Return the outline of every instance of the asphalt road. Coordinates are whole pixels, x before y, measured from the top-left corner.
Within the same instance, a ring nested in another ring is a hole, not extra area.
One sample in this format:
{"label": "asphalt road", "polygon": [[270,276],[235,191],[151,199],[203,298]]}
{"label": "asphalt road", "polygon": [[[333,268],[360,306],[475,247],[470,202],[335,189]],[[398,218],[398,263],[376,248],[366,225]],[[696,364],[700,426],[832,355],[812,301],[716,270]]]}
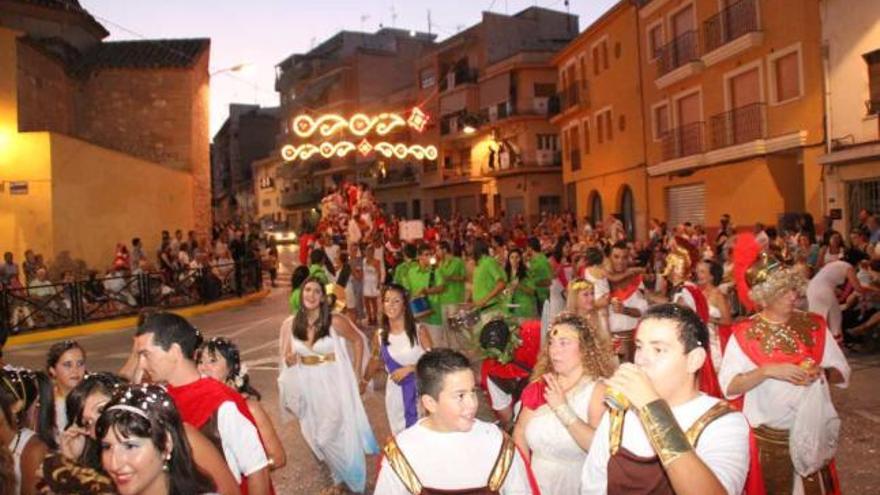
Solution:
{"label": "asphalt road", "polygon": [[[267,297],[245,306],[192,318],[194,323],[207,337],[226,336],[238,343],[243,359],[248,365],[254,386],[263,394],[263,405],[274,421],[287,451],[288,465],[273,472],[273,480],[278,494],[316,494],[331,483],[328,471],[316,461],[301,436],[296,421],[285,424],[279,424],[276,381],[278,366],[278,331],[280,324],[287,315],[287,295],[290,287],[283,283]],[[833,391],[837,408],[843,420],[842,438],[837,461],[844,493],[864,494],[876,492],[880,479],[875,462],[880,444],[880,397],[874,388],[880,377],[880,355],[851,355],[853,373],[850,389]],[[90,371],[117,371],[130,352],[133,329],[125,329],[117,332],[78,339],[88,352],[87,364]],[[5,350],[5,362],[39,369],[45,365],[45,354],[51,342]],[[389,436],[381,389],[365,396],[366,409],[377,438],[381,441]],[[370,485],[367,492],[372,490],[377,458],[368,458]]]}

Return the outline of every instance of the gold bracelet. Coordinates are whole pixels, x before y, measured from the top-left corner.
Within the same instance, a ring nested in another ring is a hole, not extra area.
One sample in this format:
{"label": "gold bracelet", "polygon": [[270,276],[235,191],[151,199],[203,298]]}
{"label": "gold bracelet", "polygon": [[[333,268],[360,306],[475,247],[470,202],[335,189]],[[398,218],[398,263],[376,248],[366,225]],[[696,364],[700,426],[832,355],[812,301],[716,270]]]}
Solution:
{"label": "gold bracelet", "polygon": [[555,414],[562,424],[567,428],[579,420],[573,409],[566,403],[564,403],[553,409]]}
{"label": "gold bracelet", "polygon": [[693,450],[685,434],[679,425],[666,401],[658,399],[637,410],[640,419],[650,441],[662,464],[666,468],[673,462],[683,455]]}

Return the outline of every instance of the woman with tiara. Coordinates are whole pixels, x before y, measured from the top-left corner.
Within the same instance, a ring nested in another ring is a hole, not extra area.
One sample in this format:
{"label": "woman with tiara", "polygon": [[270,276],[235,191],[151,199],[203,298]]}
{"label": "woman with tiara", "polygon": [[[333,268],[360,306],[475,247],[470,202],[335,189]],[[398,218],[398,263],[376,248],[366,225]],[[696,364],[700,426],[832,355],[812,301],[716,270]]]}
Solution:
{"label": "woman with tiara", "polygon": [[[366,487],[366,454],[378,454],[378,446],[366,416],[361,397],[367,383],[363,376],[365,353],[365,343],[359,330],[344,316],[331,313],[332,304],[323,285],[318,279],[308,278],[302,286],[301,307],[291,322],[286,321],[282,329],[289,323],[290,331],[281,331],[281,356],[283,363],[279,377],[279,402],[284,410],[291,413],[298,418],[302,435],[317,458],[329,466],[334,484],[326,493],[342,493],[345,487],[354,493],[363,493]],[[349,357],[348,344],[353,348],[353,356]]]}

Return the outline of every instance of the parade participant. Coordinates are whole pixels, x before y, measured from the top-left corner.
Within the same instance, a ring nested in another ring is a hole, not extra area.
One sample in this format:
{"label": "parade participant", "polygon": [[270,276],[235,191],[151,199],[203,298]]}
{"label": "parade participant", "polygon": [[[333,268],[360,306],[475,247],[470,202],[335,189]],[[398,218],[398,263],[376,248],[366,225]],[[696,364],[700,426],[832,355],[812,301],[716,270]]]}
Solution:
{"label": "parade participant", "polygon": [[25,419],[39,401],[38,390],[33,373],[26,370],[2,369],[0,373],[0,431],[0,445],[8,448],[14,460],[14,469],[16,481],[16,488],[13,494],[30,495],[37,493],[38,469],[49,449],[47,445],[33,429],[28,427]]}
{"label": "parade participant", "polygon": [[392,284],[385,287],[382,298],[383,304],[382,326],[376,332],[373,344],[371,364],[368,368],[367,382],[379,368],[383,368],[388,375],[385,387],[385,407],[392,434],[396,434],[418,421],[418,396],[416,388],[415,365],[421,355],[433,347],[430,333],[422,326],[417,326],[411,310],[406,292],[401,286]]}
{"label": "parade participant", "polygon": [[478,400],[475,388],[476,384],[470,362],[462,353],[441,347],[428,352],[419,359],[416,372],[421,404],[429,415],[391,439],[385,446],[375,491],[376,495],[407,495],[454,492],[460,494],[495,493],[505,495],[539,493],[528,468],[510,437],[493,425],[476,419]]}
{"label": "parade participant", "polygon": [[524,391],[522,401],[523,408],[517,421],[514,438],[520,450],[531,462],[531,467],[543,495],[563,495],[577,493],[580,486],[581,471],[595,431],[606,408],[603,402],[605,387],[598,380],[610,377],[617,366],[612,357],[596,338],[595,330],[586,319],[571,313],[561,313],[554,320],[549,333],[548,343],[542,348],[532,376],[532,381]]}
{"label": "parade participant", "polygon": [[810,312],[819,315],[826,319],[828,327],[834,337],[840,339],[842,338],[842,310],[835,291],[837,287],[848,282],[852,289],[860,293],[870,292],[875,293],[880,292],[878,288],[867,285],[862,285],[858,279],[855,268],[849,261],[842,260],[828,261],[822,267],[808,283],[806,287],[806,294]]}
{"label": "parade participant", "polygon": [[[328,258],[323,249],[316,248],[312,250],[309,256],[309,277],[319,280],[322,284],[326,284],[330,282],[333,274],[332,266],[330,263]],[[328,274],[328,265],[330,265],[330,269]]]}
{"label": "parade participant", "polygon": [[505,267],[505,272],[508,283],[504,292],[506,301],[505,310],[510,315],[521,318],[532,318],[537,315],[536,300],[536,289],[532,279],[529,275],[522,253],[517,247],[508,251]]}
{"label": "parade participant", "polygon": [[291,286],[292,290],[289,302],[290,314],[294,314],[299,310],[301,299],[301,290],[303,282],[308,278],[310,272],[308,267],[304,265],[301,265],[295,268],[291,276]]}
{"label": "parade participant", "polygon": [[445,289],[444,281],[436,268],[436,260],[432,256],[432,249],[426,245],[421,245],[418,249],[418,257],[415,265],[411,266],[406,272],[402,286],[407,289],[413,298],[425,297],[428,303],[427,314],[423,315],[413,315],[424,324],[431,336],[432,341],[437,345],[447,346],[447,340],[443,326],[441,296]]}
{"label": "parade participant", "polygon": [[467,273],[465,265],[461,257],[453,253],[450,247],[450,243],[444,240],[439,242],[437,246],[437,270],[444,282],[445,289],[440,296],[441,305],[445,307],[446,305],[463,303],[465,299],[465,285]]}
{"label": "parade participant", "polygon": [[192,460],[192,453],[183,430],[183,423],[174,401],[160,385],[133,385],[121,391],[107,404],[96,425],[96,433],[101,443],[102,466],[113,480],[120,495],[171,495],[206,494],[215,490],[212,482],[197,470]]}
{"label": "parade participant", "polygon": [[645,289],[642,274],[636,271],[629,270],[629,249],[624,241],[613,244],[610,257],[609,283],[611,288],[610,296],[609,328],[612,336],[614,349],[622,362],[632,362],[635,350],[634,341],[634,332],[642,313],[648,309],[648,302],[644,294]]}
{"label": "parade participant", "polygon": [[472,282],[472,298],[475,307],[481,310],[501,309],[498,305],[507,282],[502,267],[490,254],[488,246],[483,239],[475,239],[473,245],[473,259],[475,263]]}
{"label": "parade participant", "polygon": [[[743,412],[752,426],[760,454],[760,470],[768,493],[779,494],[791,493],[814,494],[839,493],[839,486],[833,461],[807,477],[795,472],[792,457],[796,453],[789,450],[790,432],[801,407],[821,409],[823,405],[803,400],[809,387],[821,380],[844,387],[848,385],[850,370],[845,358],[821,316],[796,310],[795,303],[806,282],[799,273],[763,252],[752,234],[739,234],[734,252],[736,281],[739,296],[746,309],[759,309],[758,313],[733,325],[733,336],[726,347],[719,376],[720,382],[726,396],[731,399],[744,396]],[[821,453],[830,460],[833,452]],[[791,445],[801,445],[796,440]]]}
{"label": "parade participant", "polygon": [[[104,493],[92,489],[91,484],[106,477],[101,466],[100,449],[95,430],[97,420],[115,393],[129,384],[124,378],[108,373],[90,373],[69,393],[67,401],[68,427],[62,434],[59,452],[46,458],[43,462],[44,483],[52,493]],[[198,469],[211,479],[219,494],[228,495],[239,494],[240,490],[221,452],[208,438],[192,426],[185,423],[184,430],[188,441],[192,448],[193,459]]]}
{"label": "parade participant", "polygon": [[749,465],[749,426],[742,414],[736,412],[725,402],[700,392],[696,375],[703,367],[706,354],[707,330],[699,317],[690,309],[671,304],[662,304],[650,308],[644,313],[636,334],[635,364],[624,363],[606,383],[618,406],[630,405],[627,410],[612,409],[602,419],[595,433],[581,477],[581,494],[602,494],[606,493],[699,495],[722,493],[740,495],[745,484]]}
{"label": "parade participant", "polygon": [[155,382],[167,383],[169,394],[174,400],[183,420],[201,431],[221,449],[231,472],[244,491],[250,495],[271,493],[268,460],[253,418],[243,397],[233,389],[211,378],[201,378],[194,359],[196,351],[202,340],[200,332],[185,319],[173,313],[158,312],[146,316],[142,324],[136,329],[135,341],[142,366]]}
{"label": "parade participant", "polygon": [[52,345],[47,354],[46,371],[53,381],[55,398],[54,402],[56,426],[56,432],[59,436],[67,425],[67,416],[65,408],[65,402],[68,394],[82,379],[86,371],[85,358],[85,351],[76,341],[66,340]]}
{"label": "parade participant", "polygon": [[202,376],[213,378],[231,387],[240,393],[246,400],[248,409],[253,417],[266,451],[271,471],[286,466],[286,454],[284,448],[273,424],[267,413],[260,404],[261,395],[250,383],[250,379],[246,367],[242,364],[238,346],[225,337],[214,337],[201,345],[196,354],[197,367]]}
{"label": "parade participant", "polygon": [[730,306],[726,297],[718,287],[722,283],[723,273],[723,268],[719,263],[709,260],[703,260],[696,266],[696,281],[701,292],[707,301],[709,317],[707,328],[709,332],[709,347],[713,365],[717,374],[720,369],[723,351],[730,336],[730,325],[732,321]]}
{"label": "parade participant", "polygon": [[[317,458],[328,465],[335,485],[327,491],[331,493],[343,491],[342,484],[355,493],[362,493],[366,486],[366,454],[378,453],[378,448],[366,415],[360,395],[367,383],[362,377],[364,361],[364,343],[360,333],[347,318],[332,312],[323,283],[315,279],[307,279],[303,286],[301,310],[291,319],[282,324],[281,355],[284,365],[278,379],[280,388],[279,401],[283,409],[298,418],[302,435]],[[350,359],[347,346],[352,345],[354,355]]]}
{"label": "parade participant", "polygon": [[417,261],[414,259],[418,256],[417,247],[413,244],[406,244],[403,248],[404,260],[394,268],[393,277],[392,279],[394,283],[402,286],[412,293],[411,289],[408,285],[408,274],[409,270],[417,265]]}
{"label": "parade participant", "polygon": [[535,237],[529,237],[525,247],[528,264],[528,276],[536,290],[537,306],[539,312],[543,310],[544,304],[549,298],[550,294],[550,288],[553,277],[553,271],[548,259],[541,249],[540,241]]}
{"label": "parade participant", "polygon": [[363,261],[363,290],[364,305],[366,312],[367,323],[370,325],[376,325],[378,320],[378,301],[380,294],[380,288],[382,277],[382,264],[379,258],[376,257],[375,249],[372,244],[367,244],[365,248],[365,255]]}
{"label": "parade participant", "polygon": [[540,321],[536,320],[523,321],[520,325],[514,319],[504,318],[499,315],[488,320],[479,330],[474,339],[479,343],[479,351],[482,357],[480,386],[488,395],[490,406],[495,413],[504,431],[511,431],[517,414],[520,409],[520,399],[536,364],[541,346],[541,334]]}
{"label": "parade participant", "polygon": [[608,321],[604,314],[596,307],[595,298],[596,291],[593,282],[583,278],[576,278],[568,284],[565,311],[576,314],[587,319],[597,336],[597,340],[611,352],[613,348],[611,337],[608,327]]}

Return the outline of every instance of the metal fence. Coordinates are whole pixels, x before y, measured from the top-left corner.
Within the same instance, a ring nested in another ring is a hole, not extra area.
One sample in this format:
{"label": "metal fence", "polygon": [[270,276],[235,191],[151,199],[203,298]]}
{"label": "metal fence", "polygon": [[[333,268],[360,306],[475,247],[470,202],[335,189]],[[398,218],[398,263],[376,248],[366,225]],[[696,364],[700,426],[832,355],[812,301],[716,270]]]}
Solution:
{"label": "metal fence", "polygon": [[259,291],[262,287],[262,268],[259,260],[242,260],[242,261],[217,264],[209,267],[183,270],[172,273],[150,272],[119,276],[93,277],[67,282],[39,284],[19,288],[5,287],[0,290],[0,333],[15,333],[62,326],[70,326],[136,314],[144,308],[174,308],[211,303],[218,300],[238,297]]}

